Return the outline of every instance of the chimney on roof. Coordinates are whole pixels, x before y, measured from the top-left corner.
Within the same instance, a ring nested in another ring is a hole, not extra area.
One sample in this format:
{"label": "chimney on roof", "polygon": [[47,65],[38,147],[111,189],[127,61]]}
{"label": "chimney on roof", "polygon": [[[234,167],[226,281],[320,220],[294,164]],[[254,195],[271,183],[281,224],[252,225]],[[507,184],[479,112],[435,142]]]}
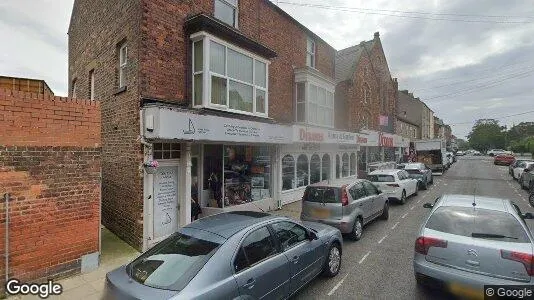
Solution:
{"label": "chimney on roof", "polygon": [[379,32],[378,31],[374,33],[374,38],[377,39],[379,38]]}

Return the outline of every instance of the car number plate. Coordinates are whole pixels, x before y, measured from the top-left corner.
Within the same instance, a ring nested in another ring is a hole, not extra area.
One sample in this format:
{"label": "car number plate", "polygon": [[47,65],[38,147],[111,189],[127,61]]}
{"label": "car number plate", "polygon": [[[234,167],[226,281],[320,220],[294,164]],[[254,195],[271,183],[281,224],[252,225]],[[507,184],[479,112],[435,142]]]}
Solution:
{"label": "car number plate", "polygon": [[327,218],[331,215],[330,214],[329,210],[325,209],[317,209],[317,208],[312,210],[312,215],[314,218],[325,219],[323,218]]}
{"label": "car number plate", "polygon": [[460,297],[464,297],[470,299],[484,299],[484,291],[460,284],[455,283],[451,283],[450,285],[449,283],[449,290],[452,294]]}

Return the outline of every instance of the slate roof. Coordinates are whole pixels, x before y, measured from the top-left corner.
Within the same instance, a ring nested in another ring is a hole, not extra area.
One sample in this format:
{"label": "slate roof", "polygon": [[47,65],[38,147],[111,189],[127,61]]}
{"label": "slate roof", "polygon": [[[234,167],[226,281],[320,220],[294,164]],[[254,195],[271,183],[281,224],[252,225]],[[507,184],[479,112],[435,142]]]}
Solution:
{"label": "slate roof", "polygon": [[356,45],[337,51],[335,59],[335,77],[336,83],[338,83],[352,78],[364,49],[371,50],[374,44],[375,39],[374,40],[366,41]]}

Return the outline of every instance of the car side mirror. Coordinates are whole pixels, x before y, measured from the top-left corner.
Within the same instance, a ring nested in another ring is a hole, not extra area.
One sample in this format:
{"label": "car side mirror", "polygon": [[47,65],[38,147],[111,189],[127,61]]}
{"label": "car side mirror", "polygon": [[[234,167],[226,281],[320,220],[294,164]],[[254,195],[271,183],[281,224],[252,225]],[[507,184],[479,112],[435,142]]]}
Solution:
{"label": "car side mirror", "polygon": [[434,205],[430,203],[426,203],[422,206],[425,208],[429,208],[429,209],[434,207]]}
{"label": "car side mirror", "polygon": [[314,232],[310,230],[308,232],[308,238],[310,241],[315,240],[319,239],[318,238],[317,234]]}
{"label": "car side mirror", "polygon": [[523,216],[520,216],[524,219],[534,219],[534,215],[532,213],[528,212],[521,215]]}

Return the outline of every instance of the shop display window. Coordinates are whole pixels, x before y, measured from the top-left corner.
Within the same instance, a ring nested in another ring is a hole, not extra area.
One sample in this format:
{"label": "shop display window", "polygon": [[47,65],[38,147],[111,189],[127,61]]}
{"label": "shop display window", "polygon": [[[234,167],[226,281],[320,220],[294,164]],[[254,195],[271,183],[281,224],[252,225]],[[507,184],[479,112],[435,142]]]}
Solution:
{"label": "shop display window", "polygon": [[289,155],[285,155],[282,159],[282,190],[290,190],[295,188],[296,187],[294,178],[295,170],[295,161],[293,157],[294,156],[287,154]]}
{"label": "shop display window", "polygon": [[321,160],[318,154],[313,154],[310,160],[310,184],[318,183],[321,179]]}
{"label": "shop display window", "polygon": [[229,206],[238,205],[271,197],[271,160],[269,148],[261,146],[248,146],[226,145],[224,147],[224,206]]}
{"label": "shop display window", "polygon": [[324,154],[322,158],[322,180],[329,180],[330,178],[330,157],[328,154]]}

